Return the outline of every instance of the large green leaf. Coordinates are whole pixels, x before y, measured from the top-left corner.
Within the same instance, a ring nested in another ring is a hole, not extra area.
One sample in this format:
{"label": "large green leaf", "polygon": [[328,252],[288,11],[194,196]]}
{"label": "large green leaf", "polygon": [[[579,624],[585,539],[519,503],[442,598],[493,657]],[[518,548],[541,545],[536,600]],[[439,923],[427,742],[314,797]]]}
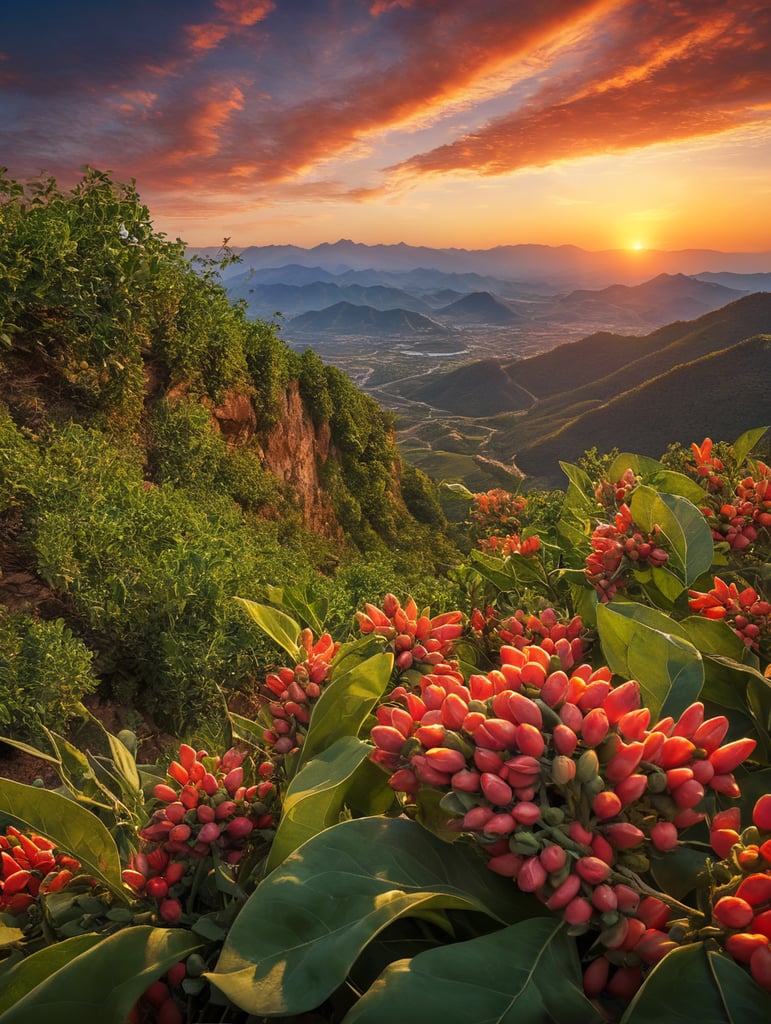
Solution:
{"label": "large green leaf", "polygon": [[574,940],[567,935],[564,922],[546,917],[519,923],[473,940],[440,947],[391,964],[344,1018],[345,1024],[380,1024],[384,1021],[398,1021],[402,1024],[423,1024],[427,1021],[440,1020],[448,1024],[567,1024],[591,1024],[602,1019],[583,993],[580,968]]}
{"label": "large green leaf", "polygon": [[767,431],[768,426],[751,429],[743,433],[732,445],[734,458],[735,458],[737,465],[741,465],[744,460]]}
{"label": "large green leaf", "polygon": [[370,745],[352,736],[343,736],[308,762],[294,777],[284,795],[281,820],[272,843],[266,869],[271,870],[307,840],[324,829],[337,823],[348,791],[358,770],[367,759],[372,749]]}
{"label": "large green leaf", "polygon": [[44,947],[40,950],[25,957],[16,963],[3,974],[0,992],[0,1014],[2,1014],[53,974],[102,940],[102,935],[92,933],[69,938]]}
{"label": "large green leaf", "polygon": [[[83,948],[71,945],[72,958],[63,964],[56,946],[48,947],[34,955],[41,958],[37,966],[50,967],[50,972],[0,1016],[0,1024],[31,1024],[38,1021],[54,1021],[58,1024],[82,1024],[86,1018],[104,1024],[123,1024],[134,1004],[151,983],[176,963],[201,946],[201,941],[188,931],[181,929],[164,929],[147,926],[134,926],[118,932],[91,945],[86,942],[95,936],[81,936]],[[17,967],[26,967],[23,960]]]}
{"label": "large green leaf", "polygon": [[700,652],[681,635],[682,631],[678,624],[661,613],[633,602],[614,602],[607,605],[598,605],[597,624],[603,653],[611,670],[626,679],[636,679],[640,686],[643,704],[650,709],[653,721],[664,715],[677,716],[699,696],[704,682],[704,668]]}
{"label": "large green leaf", "polygon": [[268,605],[258,603],[244,598],[236,597],[235,599],[246,611],[253,620],[296,662],[301,661],[301,651],[298,645],[298,639],[301,630],[299,624],[287,614]]}
{"label": "large green leaf", "polygon": [[621,1024],[687,1024],[694,1021],[704,1024],[747,1024],[771,1019],[771,997],[756,985],[739,965],[718,953],[708,953],[702,943],[695,943],[672,950],[652,971],[622,1017]]}
{"label": "large green leaf", "polygon": [[379,653],[363,661],[355,660],[350,668],[342,672],[336,669],[329,684],[325,688],[313,709],[310,724],[297,762],[298,768],[327,748],[341,736],[356,736],[377,701],[385,691],[393,666],[393,655],[389,653]]}
{"label": "large green leaf", "polygon": [[292,854],[258,886],[232,925],[215,971],[206,977],[240,1007],[258,1016],[300,1013],[317,1007],[339,986],[368,942],[399,917],[437,909],[477,910],[505,924],[545,912],[535,900],[519,892],[514,885],[489,871],[475,852],[461,844],[447,845],[410,819],[364,818],[345,821],[317,835]]}
{"label": "large green leaf", "polygon": [[712,563],[714,548],[711,532],[704,516],[696,506],[686,499],[676,495],[656,491],[650,487],[641,484],[633,493],[629,506],[634,521],[647,531],[651,532],[658,526],[664,539],[663,545],[670,554],[666,569],[678,577],[686,588],[700,575],[708,570]]}
{"label": "large green leaf", "polygon": [[91,875],[123,900],[127,900],[127,892],[121,880],[121,866],[117,847],[111,834],[97,817],[89,810],[57,792],[26,785],[6,779],[0,779],[0,813],[5,813],[33,831],[46,837],[81,863],[84,872]]}
{"label": "large green leaf", "polygon": [[621,478],[626,469],[632,469],[633,473],[638,474],[645,479],[646,484],[658,491],[678,495],[698,505],[703,503],[705,492],[695,480],[683,474],[667,469],[659,462],[651,458],[631,453],[622,453],[615,458],[608,472],[610,480],[614,482]]}

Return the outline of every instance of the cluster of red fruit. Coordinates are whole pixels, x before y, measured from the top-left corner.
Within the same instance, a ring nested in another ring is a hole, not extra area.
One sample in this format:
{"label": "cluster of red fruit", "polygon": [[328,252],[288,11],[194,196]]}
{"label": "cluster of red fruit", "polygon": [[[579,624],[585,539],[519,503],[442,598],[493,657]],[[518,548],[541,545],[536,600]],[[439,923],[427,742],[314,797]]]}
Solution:
{"label": "cluster of red fruit", "polygon": [[527,505],[526,498],[516,495],[499,488],[473,495],[467,519],[476,534],[483,536],[494,530],[516,530],[519,526],[519,518]]}
{"label": "cluster of red fruit", "polygon": [[538,534],[533,534],[525,538],[516,533],[503,536],[494,534],[478,540],[481,550],[505,558],[513,554],[518,554],[524,557],[530,557],[534,555],[540,550],[541,542]]}
{"label": "cluster of red fruit", "polygon": [[617,591],[627,584],[626,572],[633,568],[660,567],[668,561],[669,555],[660,545],[660,529],[655,525],[651,533],[640,531],[633,521],[629,506],[622,504],[612,523],[600,523],[593,532],[590,541],[593,551],[585,560],[585,575],[594,587],[602,602],[610,601]]}
{"label": "cluster of red fruit", "polygon": [[638,484],[640,480],[629,467],[619,480],[614,483],[602,479],[595,490],[595,497],[599,504],[606,508],[618,507],[627,501],[631,493]]}
{"label": "cluster of red fruit", "polygon": [[740,794],[732,772],[756,747],[752,738],[721,745],[729,725],[724,715],[704,720],[704,705],[694,702],[676,721],[667,717],[650,727],[650,712],[641,706],[639,685],[633,679],[613,688],[610,669],[580,664],[571,671],[551,670],[551,656],[542,646],[501,647],[499,668],[485,674],[472,674],[467,683],[450,665],[440,665],[411,692],[397,686],[390,698],[398,703],[379,706],[371,738],[376,747],[371,758],[391,772],[391,787],[413,796],[423,785],[445,792],[440,804],[452,817],[450,827],[473,836],[485,850],[488,866],[564,915],[573,927],[597,930],[607,963],[592,965],[587,990],[596,988],[604,971],[604,987],[613,966],[625,969],[613,986],[618,989],[635,977],[639,985],[644,965],[655,963],[673,946],[664,928],[669,910],[641,900],[633,872],[648,870],[648,847],[665,852],[679,845],[679,832],[706,817],[698,808],[708,788],[735,798]]}
{"label": "cluster of red fruit", "polygon": [[753,471],[758,476],[748,475],[733,485],[723,476],[719,475],[725,468],[724,462],[712,455],[712,441],[707,437],[701,445],[691,444],[696,463],[689,466],[703,482],[706,490],[713,500],[701,509],[710,526],[715,543],[725,543],[732,551],[743,551],[756,542],[761,532],[771,530],[771,468],[762,462],[756,461]]}
{"label": "cluster of red fruit", "polygon": [[484,614],[477,608],[471,614],[471,628],[478,637],[490,641],[496,637],[498,646],[509,645],[521,648],[535,644],[542,647],[552,656],[559,660],[559,667],[569,672],[587,653],[582,637],[584,629],[581,617],[577,615],[567,621],[561,620],[553,607],[546,607],[539,615],[529,614],[518,608],[513,615],[501,620],[493,607],[488,606]]}
{"label": "cluster of red fruit", "polygon": [[242,857],[247,842],[260,830],[270,830],[275,826],[271,806],[276,796],[276,788],[270,778],[274,767],[267,761],[257,770],[263,779],[259,784],[244,786],[243,753],[233,748],[221,756],[210,756],[183,743],[179,749],[179,758],[169,765],[166,782],[156,784],[152,793],[161,805],[151,816],[149,823],[140,832],[142,847],[122,873],[123,880],[136,894],[157,900],[160,920],[168,924],[178,924],[183,912],[181,900],[195,862],[214,853],[226,863],[235,866]]}
{"label": "cluster of red fruit", "polygon": [[0,836],[0,911],[14,915],[22,914],[37,900],[40,894],[59,891],[66,886],[81,866],[77,860],[57,851],[56,845],[44,837],[34,834],[29,837],[10,824]]}
{"label": "cluster of red fruit", "polygon": [[714,587],[706,593],[689,589],[689,608],[707,618],[715,620],[725,620],[746,646],[759,653],[762,647],[765,650],[771,638],[771,603],[761,599],[752,586],[739,591],[735,583],[728,584],[718,577],[714,577]]}
{"label": "cluster of red fruit", "polygon": [[445,661],[454,652],[454,641],[463,634],[462,615],[461,611],[452,611],[429,617],[429,608],[419,612],[415,601],[409,597],[403,608],[398,598],[389,593],[384,598],[382,610],[367,602],[364,612],[355,612],[361,633],[380,635],[388,641],[395,656],[395,666],[399,672],[405,672],[418,662],[428,669]]}
{"label": "cluster of red fruit", "polygon": [[723,861],[712,870],[717,884],[712,892],[712,922],[720,931],[719,942],[734,959],[748,966],[755,981],[771,993],[771,794],[765,794],[757,800],[752,813],[753,825],[741,832],[740,810],[737,806],[718,813],[712,818],[710,836],[712,848]]}
{"label": "cluster of red fruit", "polygon": [[323,685],[329,676],[330,665],[340,645],[327,632],[314,642],[311,630],[305,628],[300,635],[300,644],[307,657],[293,668],[283,667],[267,675],[263,692],[269,699],[266,709],[271,724],[263,733],[263,740],[278,755],[290,754],[302,745],[310,718],[312,707],[321,694]]}

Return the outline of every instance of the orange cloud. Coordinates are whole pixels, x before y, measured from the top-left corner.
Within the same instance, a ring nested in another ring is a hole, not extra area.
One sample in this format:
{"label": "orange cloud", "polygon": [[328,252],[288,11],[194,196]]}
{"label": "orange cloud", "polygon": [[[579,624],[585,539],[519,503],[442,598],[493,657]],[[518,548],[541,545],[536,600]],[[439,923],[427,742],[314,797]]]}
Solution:
{"label": "orange cloud", "polygon": [[216,5],[223,13],[228,24],[243,26],[251,26],[262,20],[275,9],[276,5],[272,0],[217,0]]}
{"label": "orange cloud", "polygon": [[639,21],[640,10],[625,11],[627,22],[614,47],[607,50],[603,64],[590,68],[594,75],[547,86],[523,108],[494,119],[480,129],[402,162],[394,168],[398,180],[454,171],[493,175],[604,152],[617,152],[653,144],[719,134],[759,120],[762,106],[771,99],[771,70],[766,47],[757,43],[771,36],[771,12],[766,4],[744,4],[725,6],[720,3],[681,11],[681,17],[673,22],[671,8],[659,25],[652,16]]}

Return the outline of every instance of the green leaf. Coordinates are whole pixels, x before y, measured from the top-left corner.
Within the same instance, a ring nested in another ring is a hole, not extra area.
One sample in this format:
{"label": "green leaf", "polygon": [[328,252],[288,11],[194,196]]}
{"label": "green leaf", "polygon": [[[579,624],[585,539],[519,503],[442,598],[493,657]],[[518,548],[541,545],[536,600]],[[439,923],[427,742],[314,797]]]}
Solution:
{"label": "green leaf", "polygon": [[697,943],[674,949],[651,972],[621,1018],[621,1024],[690,1024],[693,1020],[703,1024],[742,1024],[769,1020],[771,1016],[771,996],[763,991],[736,962],[718,952],[706,950],[703,944]]}
{"label": "green leaf", "polygon": [[263,631],[267,633],[296,663],[302,660],[302,653],[298,645],[300,630],[299,624],[287,614],[273,607],[236,596],[235,600],[240,604]]}
{"label": "green leaf", "polygon": [[676,717],[699,696],[704,682],[704,668],[700,652],[688,641],[682,637],[679,625],[663,613],[632,602],[614,602],[597,608],[597,625],[603,652],[610,670],[626,679],[636,679],[640,686],[642,703],[650,709],[653,722],[664,714]]}
{"label": "green leaf", "polygon": [[22,930],[18,928],[9,926],[0,921],[0,949],[6,949],[24,938],[24,934]]}
{"label": "green leaf", "polygon": [[259,723],[231,711],[229,713],[232,724],[234,738],[241,740],[253,745],[261,750],[265,750],[265,742],[263,736],[264,727]]}
{"label": "green leaf", "polygon": [[266,589],[267,596],[273,605],[278,605],[289,610],[303,623],[314,632],[316,638],[324,632],[324,619],[328,610],[328,599],[314,597],[308,587],[280,587],[268,585]]}
{"label": "green leaf", "polygon": [[679,496],[656,491],[642,484],[634,490],[629,506],[634,521],[647,531],[652,532],[655,526],[659,527],[670,557],[667,563],[667,569],[679,578],[685,588],[711,567],[714,548],[711,532],[705,518],[698,508],[689,501]]}
{"label": "green leaf", "polygon": [[[46,948],[33,956],[42,957],[38,964],[50,969],[48,974],[0,1016],[0,1024],[29,1024],[33,1021],[54,1021],[58,1024],[82,1024],[85,1018],[104,1024],[124,1024],[133,1005],[151,983],[177,962],[186,957],[202,944],[184,929],[164,929],[147,926],[135,926],[106,937],[87,935]],[[62,964],[58,945],[81,942],[87,948],[71,947],[71,958]]]}
{"label": "green leaf", "polygon": [[3,986],[0,992],[0,1014],[2,1014],[38,985],[78,956],[102,940],[102,936],[95,934],[87,934],[57,942],[25,957],[3,975]]}
{"label": "green leaf", "polygon": [[745,432],[736,440],[732,446],[734,455],[737,465],[741,465],[761,438],[762,438],[769,428],[767,426],[752,429]]}
{"label": "green leaf", "polygon": [[393,655],[389,653],[379,653],[363,661],[355,660],[352,667],[343,672],[334,671],[330,683],[325,687],[313,709],[309,726],[298,760],[298,769],[329,746],[340,737],[357,735],[376,702],[383,694],[389,681],[393,665]]}
{"label": "green leaf", "polygon": [[595,510],[599,507],[594,494],[595,488],[587,473],[580,467],[570,463],[559,461],[560,467],[567,476],[569,481],[587,501],[589,506]]}
{"label": "green leaf", "polygon": [[384,1021],[398,1021],[402,1024],[424,1024],[428,1021],[486,1024],[528,1024],[555,1022],[561,1024],[592,1024],[603,1019],[583,994],[580,968],[574,940],[567,935],[565,923],[549,917],[525,921],[475,939],[429,950],[391,964],[344,1018],[345,1024],[380,1024]]}
{"label": "green leaf", "polygon": [[318,1007],[344,980],[357,957],[371,939],[399,917],[437,909],[477,910],[504,924],[547,912],[538,903],[486,868],[478,855],[464,844],[446,845],[409,818],[369,818],[347,820],[317,835],[292,854],[259,885],[233,923],[214,972],[206,977],[239,1007],[258,1016],[300,1013]]}
{"label": "green leaf", "polygon": [[89,810],[57,792],[26,785],[6,779],[0,779],[0,812],[8,815],[33,831],[46,837],[81,863],[84,871],[102,883],[124,902],[128,897],[121,878],[121,866],[118,852],[114,839],[99,819]]}
{"label": "green leaf", "polygon": [[294,777],[284,795],[282,816],[272,844],[267,864],[268,872],[274,868],[291,853],[314,835],[338,822],[347,792],[360,766],[367,760],[373,747],[353,736],[343,736],[308,762]]}
{"label": "green leaf", "polygon": [[686,475],[667,469],[659,462],[651,458],[631,453],[622,453],[616,457],[609,470],[609,479],[614,482],[620,479],[628,467],[634,473],[644,478],[646,484],[658,491],[679,495],[698,505],[703,502],[705,493],[698,483]]}

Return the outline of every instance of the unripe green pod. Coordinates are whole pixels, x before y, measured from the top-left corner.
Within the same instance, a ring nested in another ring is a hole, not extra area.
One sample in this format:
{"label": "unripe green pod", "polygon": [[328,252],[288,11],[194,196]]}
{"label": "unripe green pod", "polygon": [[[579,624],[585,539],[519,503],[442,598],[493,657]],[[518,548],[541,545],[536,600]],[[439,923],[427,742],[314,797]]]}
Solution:
{"label": "unripe green pod", "polygon": [[563,808],[548,806],[542,812],[542,816],[547,825],[555,826],[561,824],[565,818],[565,814]]}
{"label": "unripe green pod", "polygon": [[649,858],[643,853],[632,851],[620,851],[619,859],[621,860],[624,866],[638,874],[643,873],[649,870],[650,864]]}
{"label": "unripe green pod", "polygon": [[400,757],[406,760],[410,760],[414,755],[423,753],[424,748],[415,735],[406,739],[399,752]]}
{"label": "unripe green pod", "polygon": [[460,752],[468,760],[472,757],[475,748],[474,744],[459,733],[448,729],[445,734],[442,745],[447,748]]}
{"label": "unripe green pod", "polygon": [[605,789],[605,782],[601,776],[595,775],[583,784],[583,790],[592,797],[596,796],[597,794]]}
{"label": "unripe green pod", "polygon": [[469,700],[468,708],[469,712],[479,712],[486,715],[489,710],[487,702],[475,699]]}
{"label": "unripe green pod", "polygon": [[616,914],[617,920],[602,930],[597,941],[606,948],[610,948],[623,942],[627,932],[627,922],[625,916]]}
{"label": "unripe green pod", "polygon": [[605,928],[610,928],[618,922],[622,915],[616,910],[609,910],[601,914],[600,920]]}
{"label": "unripe green pod", "polygon": [[206,971],[207,967],[206,962],[200,954],[196,953],[190,954],[185,962],[188,977],[200,977]]}
{"label": "unripe green pod", "polygon": [[571,867],[570,863],[566,863],[560,870],[549,875],[549,881],[555,890],[566,881],[571,872]]}
{"label": "unripe green pod", "polygon": [[670,796],[662,794],[654,794],[650,796],[650,801],[659,813],[662,816],[670,820],[677,816],[681,809]]}
{"label": "unripe green pod", "polygon": [[547,730],[552,729],[562,721],[556,711],[540,698],[535,698],[534,702],[541,712],[544,726]]}
{"label": "unripe green pod", "polygon": [[599,775],[599,762],[597,754],[594,749],[589,749],[580,756],[577,763],[576,772],[576,777],[579,782],[584,783]]}
{"label": "unripe green pod", "polygon": [[122,729],[117,733],[117,738],[135,758],[137,751],[137,738],[136,733],[129,729]]}
{"label": "unripe green pod", "polygon": [[660,771],[654,771],[649,774],[647,784],[648,791],[653,794],[659,794],[664,792],[667,788],[667,781],[665,773]]}
{"label": "unripe green pod", "polygon": [[761,845],[764,841],[764,837],[755,825],[750,825],[741,832],[741,841],[744,846]]}
{"label": "unripe green pod", "polygon": [[678,943],[682,942],[687,934],[687,926],[680,922],[675,922],[668,930],[669,939]]}

